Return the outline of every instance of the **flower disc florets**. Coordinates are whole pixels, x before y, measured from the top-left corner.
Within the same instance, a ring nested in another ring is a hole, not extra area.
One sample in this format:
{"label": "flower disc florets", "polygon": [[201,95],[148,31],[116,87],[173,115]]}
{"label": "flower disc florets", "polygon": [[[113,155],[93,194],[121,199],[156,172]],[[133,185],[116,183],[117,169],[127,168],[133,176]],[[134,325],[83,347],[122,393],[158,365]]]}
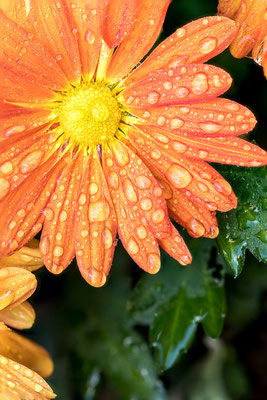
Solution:
{"label": "flower disc florets", "polygon": [[95,83],[85,83],[66,92],[61,102],[59,109],[59,117],[60,127],[63,131],[65,136],[71,141],[76,144],[90,146],[94,146],[105,143],[115,135],[118,130],[121,118],[121,112],[119,103],[112,94],[112,91],[106,86]]}

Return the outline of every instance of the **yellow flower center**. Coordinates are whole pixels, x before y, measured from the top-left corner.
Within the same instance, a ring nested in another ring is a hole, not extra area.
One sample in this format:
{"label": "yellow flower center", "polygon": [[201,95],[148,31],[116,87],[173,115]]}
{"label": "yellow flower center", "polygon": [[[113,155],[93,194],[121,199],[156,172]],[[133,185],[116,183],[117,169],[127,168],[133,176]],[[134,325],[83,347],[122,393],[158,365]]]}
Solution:
{"label": "yellow flower center", "polygon": [[95,146],[99,144],[104,144],[116,134],[118,130],[121,118],[121,112],[119,103],[113,95],[111,90],[106,86],[95,83],[85,83],[68,91],[64,96],[59,107],[59,116],[60,130],[64,134],[65,138],[69,139],[72,143],[89,146]]}

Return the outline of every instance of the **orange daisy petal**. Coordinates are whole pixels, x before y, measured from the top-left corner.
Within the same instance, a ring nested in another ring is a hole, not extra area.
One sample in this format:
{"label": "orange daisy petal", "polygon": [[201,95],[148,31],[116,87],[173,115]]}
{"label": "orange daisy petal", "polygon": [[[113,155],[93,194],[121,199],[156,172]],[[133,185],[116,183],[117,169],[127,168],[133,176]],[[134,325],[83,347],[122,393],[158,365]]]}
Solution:
{"label": "orange daisy petal", "polygon": [[0,258],[0,268],[2,268],[14,266],[22,268],[32,272],[40,268],[44,265],[41,256],[39,248],[39,241],[36,239],[32,239],[26,246],[21,248],[21,249],[10,256]]}
{"label": "orange daisy petal", "polygon": [[63,0],[31,0],[31,6],[28,20],[31,31],[34,32],[39,41],[47,47],[55,63],[56,62],[64,72],[69,82],[74,83],[80,79],[81,75],[81,66],[77,41],[73,31],[76,28],[72,21],[70,12],[65,1]]}
{"label": "orange daisy petal", "polygon": [[0,310],[12,308],[19,304],[23,302],[32,295],[36,288],[37,282],[35,276],[30,272],[24,269],[19,268],[15,267],[10,267],[6,268],[0,268]]}
{"label": "orange daisy petal", "polygon": [[163,69],[151,73],[144,79],[126,88],[122,93],[120,97],[122,102],[130,106],[140,107],[167,106],[179,104],[183,104],[194,103],[208,100],[216,97],[228,90],[231,85],[232,79],[225,71],[215,66],[202,64],[189,64],[189,65]]}
{"label": "orange daisy petal", "polygon": [[15,305],[17,306],[10,308],[12,309],[6,309],[2,311],[0,311],[0,321],[1,321],[10,326],[16,329],[30,329],[32,326],[35,320],[35,312],[33,308],[29,303],[25,301],[21,304]]}
{"label": "orange daisy petal", "polygon": [[159,151],[158,145],[154,138],[149,134],[145,127],[142,127],[143,132],[130,129],[127,134],[138,151],[141,155],[143,159],[147,160],[168,182],[172,186],[188,196],[194,198],[198,198],[206,203],[213,203],[215,208],[221,211],[227,211],[235,207],[237,201],[230,185],[216,170],[206,163],[202,161],[182,156],[177,157],[175,154],[164,149],[163,146]]}
{"label": "orange daisy petal", "polygon": [[66,164],[65,158],[58,162],[58,154],[53,154],[48,160],[37,169],[34,170],[31,174],[16,190],[11,192],[0,204],[0,212],[2,216],[0,223],[1,240],[0,255],[8,255],[19,249],[41,230],[44,216],[42,213],[49,199]]}
{"label": "orange daisy petal", "polygon": [[[137,197],[138,193],[137,184],[131,182],[127,175],[129,168],[126,170],[124,162],[131,164],[129,157],[130,153],[132,159],[136,156],[121,144],[120,146],[124,151],[120,159],[118,149],[116,145],[112,152],[107,148],[103,153],[103,168],[116,212],[118,223],[118,232],[123,245],[132,258],[141,268],[150,273],[156,273],[160,268],[160,255],[158,243],[153,233],[152,233],[145,215],[141,213],[137,205]],[[157,194],[161,196],[162,191],[156,183],[154,178],[144,165],[140,163],[138,164],[133,163],[133,169],[138,165],[138,169],[142,172],[135,175],[135,179],[145,182],[156,191],[156,195],[152,198],[157,205]],[[161,207],[155,216],[158,221],[167,217]],[[142,186],[147,187],[145,183]]]}
{"label": "orange daisy petal", "polygon": [[114,208],[109,191],[96,150],[90,154],[90,160],[85,154],[84,161],[84,173],[79,194],[77,207],[79,211],[77,214],[75,222],[75,247],[78,266],[84,278],[92,285],[96,287],[104,285],[111,266],[116,243],[117,225],[117,220]]}
{"label": "orange daisy petal", "polygon": [[101,27],[102,23],[104,2],[101,0],[90,0],[90,3],[86,0],[67,0],[75,29],[72,31],[76,38],[78,45],[80,55],[81,69],[83,75],[89,80],[93,77],[95,72],[101,47]]}
{"label": "orange daisy petal", "polygon": [[212,137],[234,135],[240,135],[252,130],[256,124],[256,120],[252,112],[245,107],[237,103],[227,99],[217,98],[204,103],[186,104],[182,106],[177,106],[159,107],[138,108],[131,105],[129,108],[131,114],[137,116],[147,122],[160,128],[166,129],[172,132],[191,136]]}
{"label": "orange daisy petal", "polygon": [[234,137],[211,137],[207,138],[197,137],[189,137],[185,134],[173,133],[151,126],[141,126],[142,131],[154,138],[154,142],[158,148],[164,147],[168,149],[168,151],[179,157],[182,155],[192,158],[213,162],[236,165],[254,167],[267,164],[267,153],[257,146],[244,140]]}
{"label": "orange daisy petal", "polygon": [[236,32],[235,23],[227,18],[221,17],[206,17],[192,22],[179,29],[159,45],[144,62],[140,67],[133,71],[131,75],[126,80],[125,84],[128,86],[133,83],[145,78],[148,74],[161,68],[166,68],[172,65],[175,66],[194,63],[203,63],[220,53],[227,48],[233,39]]}
{"label": "orange daisy petal", "polygon": [[107,72],[107,81],[118,81],[128,73],[147,53],[151,48],[158,36],[162,27],[170,0],[139,0],[139,5],[136,16],[136,21],[131,31],[126,38],[119,46],[112,59]]}
{"label": "orange daisy petal", "polygon": [[133,28],[133,24],[136,23],[138,7],[138,3],[140,3],[140,0],[124,0],[123,2],[120,0],[113,0],[108,3],[106,10],[106,17],[105,22],[103,25],[102,34],[103,32],[103,38],[110,48],[113,48],[119,45],[129,34]]}
{"label": "orange daisy petal", "polygon": [[66,166],[58,177],[56,182],[56,186],[51,197],[44,210],[45,219],[40,244],[40,250],[46,267],[52,272],[57,274],[62,272],[71,262],[75,254],[73,228],[75,220],[75,213],[76,201],[82,176],[81,171],[83,171],[83,159],[77,155],[75,159],[71,159],[71,153],[66,158]]}
{"label": "orange daisy petal", "polygon": [[51,146],[49,142],[49,136],[45,132],[47,127],[36,132],[32,131],[32,132],[14,136],[2,142],[1,146],[0,165],[0,200],[3,200],[13,189],[17,187],[38,167],[43,163]]}
{"label": "orange daisy petal", "polygon": [[[51,99],[55,96],[51,89],[62,90],[68,83],[64,75],[57,64],[56,59],[51,56],[45,47],[36,40],[33,35],[8,18],[0,10],[0,36],[1,42],[0,59],[1,73],[3,77],[1,80],[1,97],[8,101],[31,102],[36,103],[38,99],[43,100]],[[28,100],[24,100],[23,96],[28,90]],[[19,84],[12,90],[11,84]],[[23,93],[20,93],[20,88],[24,88]]]}
{"label": "orange daisy petal", "polygon": [[39,374],[43,377],[48,377],[53,371],[53,363],[47,351],[41,346],[32,341],[27,339],[20,335],[10,330],[0,331],[1,340],[0,343],[0,352],[1,356],[7,357],[11,359],[16,362],[18,362],[33,370]]}
{"label": "orange daisy petal", "polygon": [[23,24],[26,20],[26,11],[25,0],[7,0],[9,1],[4,0],[0,0],[0,7],[8,17],[15,21],[19,24]]}
{"label": "orange daisy petal", "polygon": [[[168,208],[169,214],[173,219],[187,230],[191,236],[196,237],[204,236],[213,238],[217,236],[218,230],[215,211],[217,208],[214,203],[206,203],[199,198],[198,197],[188,196],[188,193],[185,193],[180,190],[175,188],[169,184],[162,174],[161,174],[151,166],[149,166],[154,175],[157,179],[162,189]],[[205,188],[205,185],[200,187]]]}
{"label": "orange daisy petal", "polygon": [[[4,399],[13,400],[35,398],[33,399],[43,400],[52,399],[56,397],[52,390],[46,382],[37,374],[24,366],[5,357],[0,356],[0,394],[4,390],[4,394],[8,397],[4,397]],[[7,376],[10,378],[7,381]]]}
{"label": "orange daisy petal", "polygon": [[172,224],[172,229],[171,234],[168,238],[160,240],[159,241],[160,246],[172,257],[178,261],[181,265],[186,265],[192,262],[192,257],[184,241],[179,233],[173,225]]}
{"label": "orange daisy petal", "polygon": [[40,109],[32,109],[19,107],[0,101],[0,140],[17,134],[21,134],[31,129],[36,128],[45,124],[53,117],[50,110]]}
{"label": "orange daisy petal", "polygon": [[219,0],[218,7],[218,13],[223,15],[229,18],[231,18],[234,16],[238,9],[242,0]]}
{"label": "orange daisy petal", "polygon": [[239,9],[235,17],[235,20],[238,31],[236,36],[231,44],[230,49],[231,52],[234,57],[241,58],[245,56],[250,52],[257,41],[259,36],[264,14],[266,11],[266,0],[247,0],[246,2],[242,1]]}
{"label": "orange daisy petal", "polygon": [[113,157],[118,167],[124,192],[130,206],[134,209],[138,209],[139,219],[145,218],[151,231],[155,237],[159,239],[168,237],[171,231],[171,225],[168,216],[166,204],[162,192],[153,176],[149,170],[130,148],[118,141],[114,141],[111,146]]}

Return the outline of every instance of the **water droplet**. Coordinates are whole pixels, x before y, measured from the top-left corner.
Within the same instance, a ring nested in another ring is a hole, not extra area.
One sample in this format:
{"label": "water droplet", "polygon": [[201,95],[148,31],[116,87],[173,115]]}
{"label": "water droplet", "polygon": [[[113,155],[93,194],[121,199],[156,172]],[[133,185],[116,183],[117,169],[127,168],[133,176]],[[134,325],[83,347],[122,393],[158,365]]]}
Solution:
{"label": "water droplet", "polygon": [[176,35],[181,38],[182,37],[186,34],[186,29],[185,28],[181,28],[176,31]]}
{"label": "water droplet", "polygon": [[13,172],[13,166],[11,162],[9,161],[8,161],[4,163],[0,166],[0,173],[2,173],[4,175],[8,175]]}
{"label": "water droplet", "polygon": [[153,104],[152,105],[157,103],[159,99],[160,95],[158,92],[154,91],[152,93],[151,91],[148,95],[147,100],[149,104]]}
{"label": "water droplet", "polygon": [[184,168],[177,164],[172,164],[168,169],[166,173],[166,177],[175,188],[183,188],[189,185],[192,180],[192,177],[190,173]]}
{"label": "water droplet", "polygon": [[208,89],[208,79],[206,74],[202,73],[197,73],[199,74],[196,74],[192,82],[192,90],[194,94],[201,94],[205,93]]}
{"label": "water droplet", "polygon": [[91,183],[89,187],[89,191],[91,195],[95,195],[98,191],[98,185],[95,183]]}
{"label": "water droplet", "polygon": [[62,256],[64,252],[63,247],[59,246],[55,246],[53,250],[53,255],[57,257],[61,257]]}
{"label": "water droplet", "polygon": [[141,175],[136,178],[136,182],[139,188],[142,189],[148,189],[151,185],[151,180],[145,176],[143,175]]}
{"label": "water droplet", "polygon": [[6,196],[9,191],[10,185],[8,181],[6,179],[0,178],[0,200],[1,200]]}
{"label": "water droplet", "polygon": [[18,125],[20,126],[16,126],[8,128],[5,132],[5,136],[10,136],[14,134],[23,132],[26,128],[26,126],[22,125]]}
{"label": "water droplet", "polygon": [[43,237],[40,242],[40,250],[42,254],[46,256],[49,253],[50,249],[50,242],[48,237],[46,236],[47,237]]}
{"label": "water droplet", "polygon": [[129,253],[133,254],[137,254],[139,251],[139,247],[136,241],[135,240],[131,238],[128,243],[127,249]]}
{"label": "water droplet", "polygon": [[170,123],[171,130],[172,129],[177,129],[181,128],[184,124],[184,121],[178,118],[173,118]]}
{"label": "water droplet", "polygon": [[200,46],[200,52],[203,54],[207,54],[213,51],[215,48],[217,44],[217,39],[215,38],[209,37],[205,37],[207,38],[202,39],[199,44]]}
{"label": "water droplet", "polygon": [[225,195],[230,195],[232,193],[232,189],[230,184],[226,181],[223,179],[219,179],[221,178],[217,179],[213,182],[213,184],[214,188],[219,192],[224,194]]}
{"label": "water droplet", "polygon": [[167,81],[163,83],[163,86],[165,90],[171,90],[173,85],[172,84],[171,82]]}
{"label": "water droplet", "polygon": [[90,203],[89,208],[88,216],[91,223],[94,222],[102,222],[108,219],[110,211],[110,208],[107,202],[104,199],[94,203]]}
{"label": "water droplet", "polygon": [[138,226],[140,227],[137,227],[136,231],[139,238],[141,239],[145,239],[147,236],[147,232],[146,228],[142,225]]}
{"label": "water droplet", "polygon": [[84,205],[85,204],[87,199],[86,200],[86,195],[85,194],[81,194],[79,198],[79,203],[80,205]]}
{"label": "water droplet", "polygon": [[95,36],[93,32],[91,32],[93,31],[89,29],[86,33],[85,35],[85,39],[88,43],[92,45],[95,41]]}
{"label": "water droplet", "polygon": [[102,235],[103,242],[106,250],[112,247],[113,241],[112,234],[110,230],[106,228],[106,229],[103,230]]}
{"label": "water droplet", "polygon": [[152,201],[148,198],[143,198],[140,202],[140,206],[142,210],[147,211],[151,209],[152,207]]}
{"label": "water droplet", "polygon": [[153,273],[157,273],[160,269],[161,263],[160,256],[156,253],[150,253],[147,257],[149,265],[149,271],[147,272]]}
{"label": "water droplet", "polygon": [[185,87],[178,87],[175,91],[176,96],[180,98],[182,98],[187,97],[189,93],[189,89],[188,89]]}
{"label": "water droplet", "polygon": [[113,189],[117,190],[119,186],[119,179],[117,173],[113,172],[111,172],[108,177],[109,183],[112,189]]}
{"label": "water droplet", "polygon": [[156,224],[162,222],[165,216],[165,214],[163,210],[164,209],[159,209],[155,211],[154,211],[152,215],[152,221]]}
{"label": "water droplet", "polygon": [[41,160],[43,154],[42,151],[34,151],[25,157],[22,161],[20,167],[22,173],[25,174],[31,172],[40,164]]}
{"label": "water droplet", "polygon": [[52,209],[48,208],[46,208],[43,213],[48,221],[52,221],[54,217],[54,211]]}
{"label": "water droplet", "polygon": [[179,153],[183,153],[187,150],[187,146],[179,142],[176,142],[176,141],[172,143],[174,150]]}
{"label": "water droplet", "polygon": [[214,133],[218,132],[221,128],[221,126],[215,123],[199,123],[200,128],[205,132],[208,133]]}
{"label": "water droplet", "polygon": [[159,116],[157,120],[157,124],[160,126],[163,126],[165,124],[166,120],[167,119],[163,116]]}

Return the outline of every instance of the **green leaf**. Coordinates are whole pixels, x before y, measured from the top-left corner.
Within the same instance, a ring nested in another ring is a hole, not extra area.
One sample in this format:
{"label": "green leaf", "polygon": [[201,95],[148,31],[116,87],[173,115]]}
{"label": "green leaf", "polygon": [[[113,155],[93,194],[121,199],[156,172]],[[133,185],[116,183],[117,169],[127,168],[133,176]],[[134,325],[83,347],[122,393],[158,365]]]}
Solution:
{"label": "green leaf", "polygon": [[183,353],[187,351],[191,344],[196,331],[198,322],[202,320],[204,316],[200,314],[200,309],[197,305],[198,298],[191,299],[187,296],[185,288],[181,288],[176,295],[166,306],[159,315],[155,318],[150,331],[150,340],[152,345],[155,349],[155,353],[156,359],[163,370],[170,368],[181,355]]}
{"label": "green leaf", "polygon": [[163,257],[163,265],[161,271],[153,277],[145,277],[140,280],[128,304],[128,308],[132,315],[135,322],[150,326],[150,341],[155,350],[155,357],[162,370],[170,368],[190,346],[194,337],[198,325],[201,321],[206,334],[212,337],[216,337],[220,334],[223,324],[225,313],[225,298],[223,280],[214,278],[212,274],[214,270],[216,259],[212,264],[213,269],[209,268],[209,263],[214,242],[203,239],[191,240],[191,250],[193,254],[193,263],[187,267],[180,266],[174,261],[167,257]]}
{"label": "green leaf", "polygon": [[238,199],[238,205],[236,209],[227,213],[219,214],[218,218],[220,233],[217,240],[221,251],[227,263],[233,271],[235,277],[239,275],[243,268],[245,260],[245,253],[247,249],[260,261],[267,262],[267,167],[257,168],[245,168],[224,166],[217,168],[220,172],[232,186]]}
{"label": "green leaf", "polygon": [[75,371],[78,365],[78,375],[83,375],[83,382],[79,382],[79,387],[82,386],[83,400],[93,399],[101,376],[113,387],[115,392],[120,394],[123,399],[147,400],[145,399],[166,400],[166,393],[157,375],[157,370],[148,346],[144,339],[136,332],[126,311],[126,302],[129,292],[128,281],[116,276],[108,282],[104,288],[98,289],[91,288],[85,283],[71,279],[70,285],[72,291],[75,295],[75,301],[68,305],[68,316],[69,346],[72,356],[72,363]]}

